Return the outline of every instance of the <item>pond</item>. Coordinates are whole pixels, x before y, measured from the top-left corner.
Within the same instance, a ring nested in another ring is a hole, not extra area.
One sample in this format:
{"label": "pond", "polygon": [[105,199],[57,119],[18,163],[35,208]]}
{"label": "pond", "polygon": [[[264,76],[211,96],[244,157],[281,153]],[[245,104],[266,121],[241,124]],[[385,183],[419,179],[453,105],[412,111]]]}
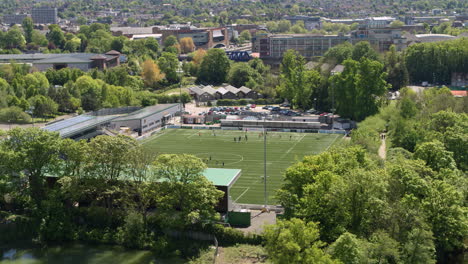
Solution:
{"label": "pond", "polygon": [[131,250],[116,246],[104,246],[102,245],[96,246],[77,244],[70,244],[72,245],[53,246],[45,248],[35,247],[7,247],[9,246],[0,247],[0,264],[61,264],[65,263],[70,264],[80,264],[84,263],[91,264],[154,264],[182,264],[187,262],[181,259],[161,259],[154,255],[151,251],[145,250]]}

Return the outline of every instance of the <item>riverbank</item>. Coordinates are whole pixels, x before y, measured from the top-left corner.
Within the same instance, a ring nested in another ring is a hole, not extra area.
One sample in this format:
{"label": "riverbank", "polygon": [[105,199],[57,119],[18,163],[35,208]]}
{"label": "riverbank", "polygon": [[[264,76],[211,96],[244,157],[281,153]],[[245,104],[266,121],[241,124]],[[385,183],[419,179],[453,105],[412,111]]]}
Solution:
{"label": "riverbank", "polygon": [[20,247],[19,245],[0,245],[0,264],[61,264],[65,263],[70,264],[80,264],[84,263],[93,264],[104,263],[121,264],[148,264],[152,263],[165,264],[183,264],[188,262],[181,258],[173,258],[169,259],[159,258],[152,252],[148,250],[132,250],[119,246],[97,245],[88,245],[73,243],[74,244],[57,245],[45,247],[32,244],[24,244]]}

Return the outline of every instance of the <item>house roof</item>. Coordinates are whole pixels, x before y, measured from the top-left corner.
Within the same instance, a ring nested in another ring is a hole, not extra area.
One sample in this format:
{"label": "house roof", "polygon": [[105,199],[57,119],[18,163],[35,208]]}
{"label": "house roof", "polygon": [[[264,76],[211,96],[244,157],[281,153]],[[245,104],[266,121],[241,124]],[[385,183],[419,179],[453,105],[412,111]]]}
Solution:
{"label": "house roof", "polygon": [[253,91],[249,88],[244,86],[241,86],[239,89],[239,91],[243,92],[245,94],[250,93],[248,92]]}
{"label": "house roof", "polygon": [[190,91],[198,95],[200,95],[206,92],[197,86],[194,86],[187,89],[191,90]]}
{"label": "house roof", "polygon": [[467,91],[459,90],[452,90],[451,92],[453,96],[458,97],[463,97],[467,96]]}
{"label": "house roof", "polygon": [[233,86],[230,85],[226,86],[223,88],[230,92],[236,94],[239,92],[239,89]]}
{"label": "house roof", "polygon": [[333,73],[342,73],[344,70],[344,65],[339,64],[335,66],[331,71]]}
{"label": "house roof", "polygon": [[115,50],[112,50],[105,53],[107,55],[121,55],[121,53]]}
{"label": "house roof", "polygon": [[203,90],[211,95],[215,95],[217,91],[211,86],[205,86],[203,89]]}
{"label": "house roof", "polygon": [[215,91],[223,95],[229,92],[228,90],[222,87],[218,89]]}

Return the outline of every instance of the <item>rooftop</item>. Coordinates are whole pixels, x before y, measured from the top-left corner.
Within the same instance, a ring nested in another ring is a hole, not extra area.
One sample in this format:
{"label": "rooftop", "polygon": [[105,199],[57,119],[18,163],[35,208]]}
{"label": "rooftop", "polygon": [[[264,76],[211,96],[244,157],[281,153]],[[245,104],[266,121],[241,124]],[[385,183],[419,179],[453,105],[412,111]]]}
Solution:
{"label": "rooftop", "polygon": [[144,118],[157,113],[162,112],[173,107],[180,106],[179,104],[159,104],[154,106],[146,107],[144,108],[134,112],[126,116],[123,116],[116,119],[113,121],[122,121],[140,119]]}
{"label": "rooftop", "polygon": [[101,116],[81,115],[76,117],[75,117],[54,123],[43,127],[43,129],[50,131],[58,132],[61,137],[69,137],[100,125],[108,122],[113,119],[119,117],[115,115]]}
{"label": "rooftop", "polygon": [[203,175],[216,186],[231,186],[234,184],[238,177],[240,177],[241,171],[240,169],[231,169],[213,168],[209,168],[204,171]]}
{"label": "rooftop", "polygon": [[6,54],[0,55],[0,61],[12,61],[10,60],[17,61],[25,62],[44,63],[86,63],[91,62],[91,59],[96,56],[103,56],[103,58],[111,59],[116,57],[115,56],[98,54],[92,53],[72,53],[54,54],[35,53],[31,54]]}

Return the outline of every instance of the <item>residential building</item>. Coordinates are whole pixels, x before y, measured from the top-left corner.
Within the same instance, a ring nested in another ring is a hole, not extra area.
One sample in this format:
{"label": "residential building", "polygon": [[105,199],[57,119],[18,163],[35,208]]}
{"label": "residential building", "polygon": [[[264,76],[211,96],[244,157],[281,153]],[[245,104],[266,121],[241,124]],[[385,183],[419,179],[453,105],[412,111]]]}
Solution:
{"label": "residential building", "polygon": [[32,19],[35,24],[58,24],[57,8],[45,7],[41,7],[39,8],[33,8],[32,11]]}
{"label": "residential building", "polygon": [[26,14],[11,14],[9,15],[4,15],[3,18],[3,23],[6,24],[10,25],[13,24],[21,24],[24,19],[29,16]]}

